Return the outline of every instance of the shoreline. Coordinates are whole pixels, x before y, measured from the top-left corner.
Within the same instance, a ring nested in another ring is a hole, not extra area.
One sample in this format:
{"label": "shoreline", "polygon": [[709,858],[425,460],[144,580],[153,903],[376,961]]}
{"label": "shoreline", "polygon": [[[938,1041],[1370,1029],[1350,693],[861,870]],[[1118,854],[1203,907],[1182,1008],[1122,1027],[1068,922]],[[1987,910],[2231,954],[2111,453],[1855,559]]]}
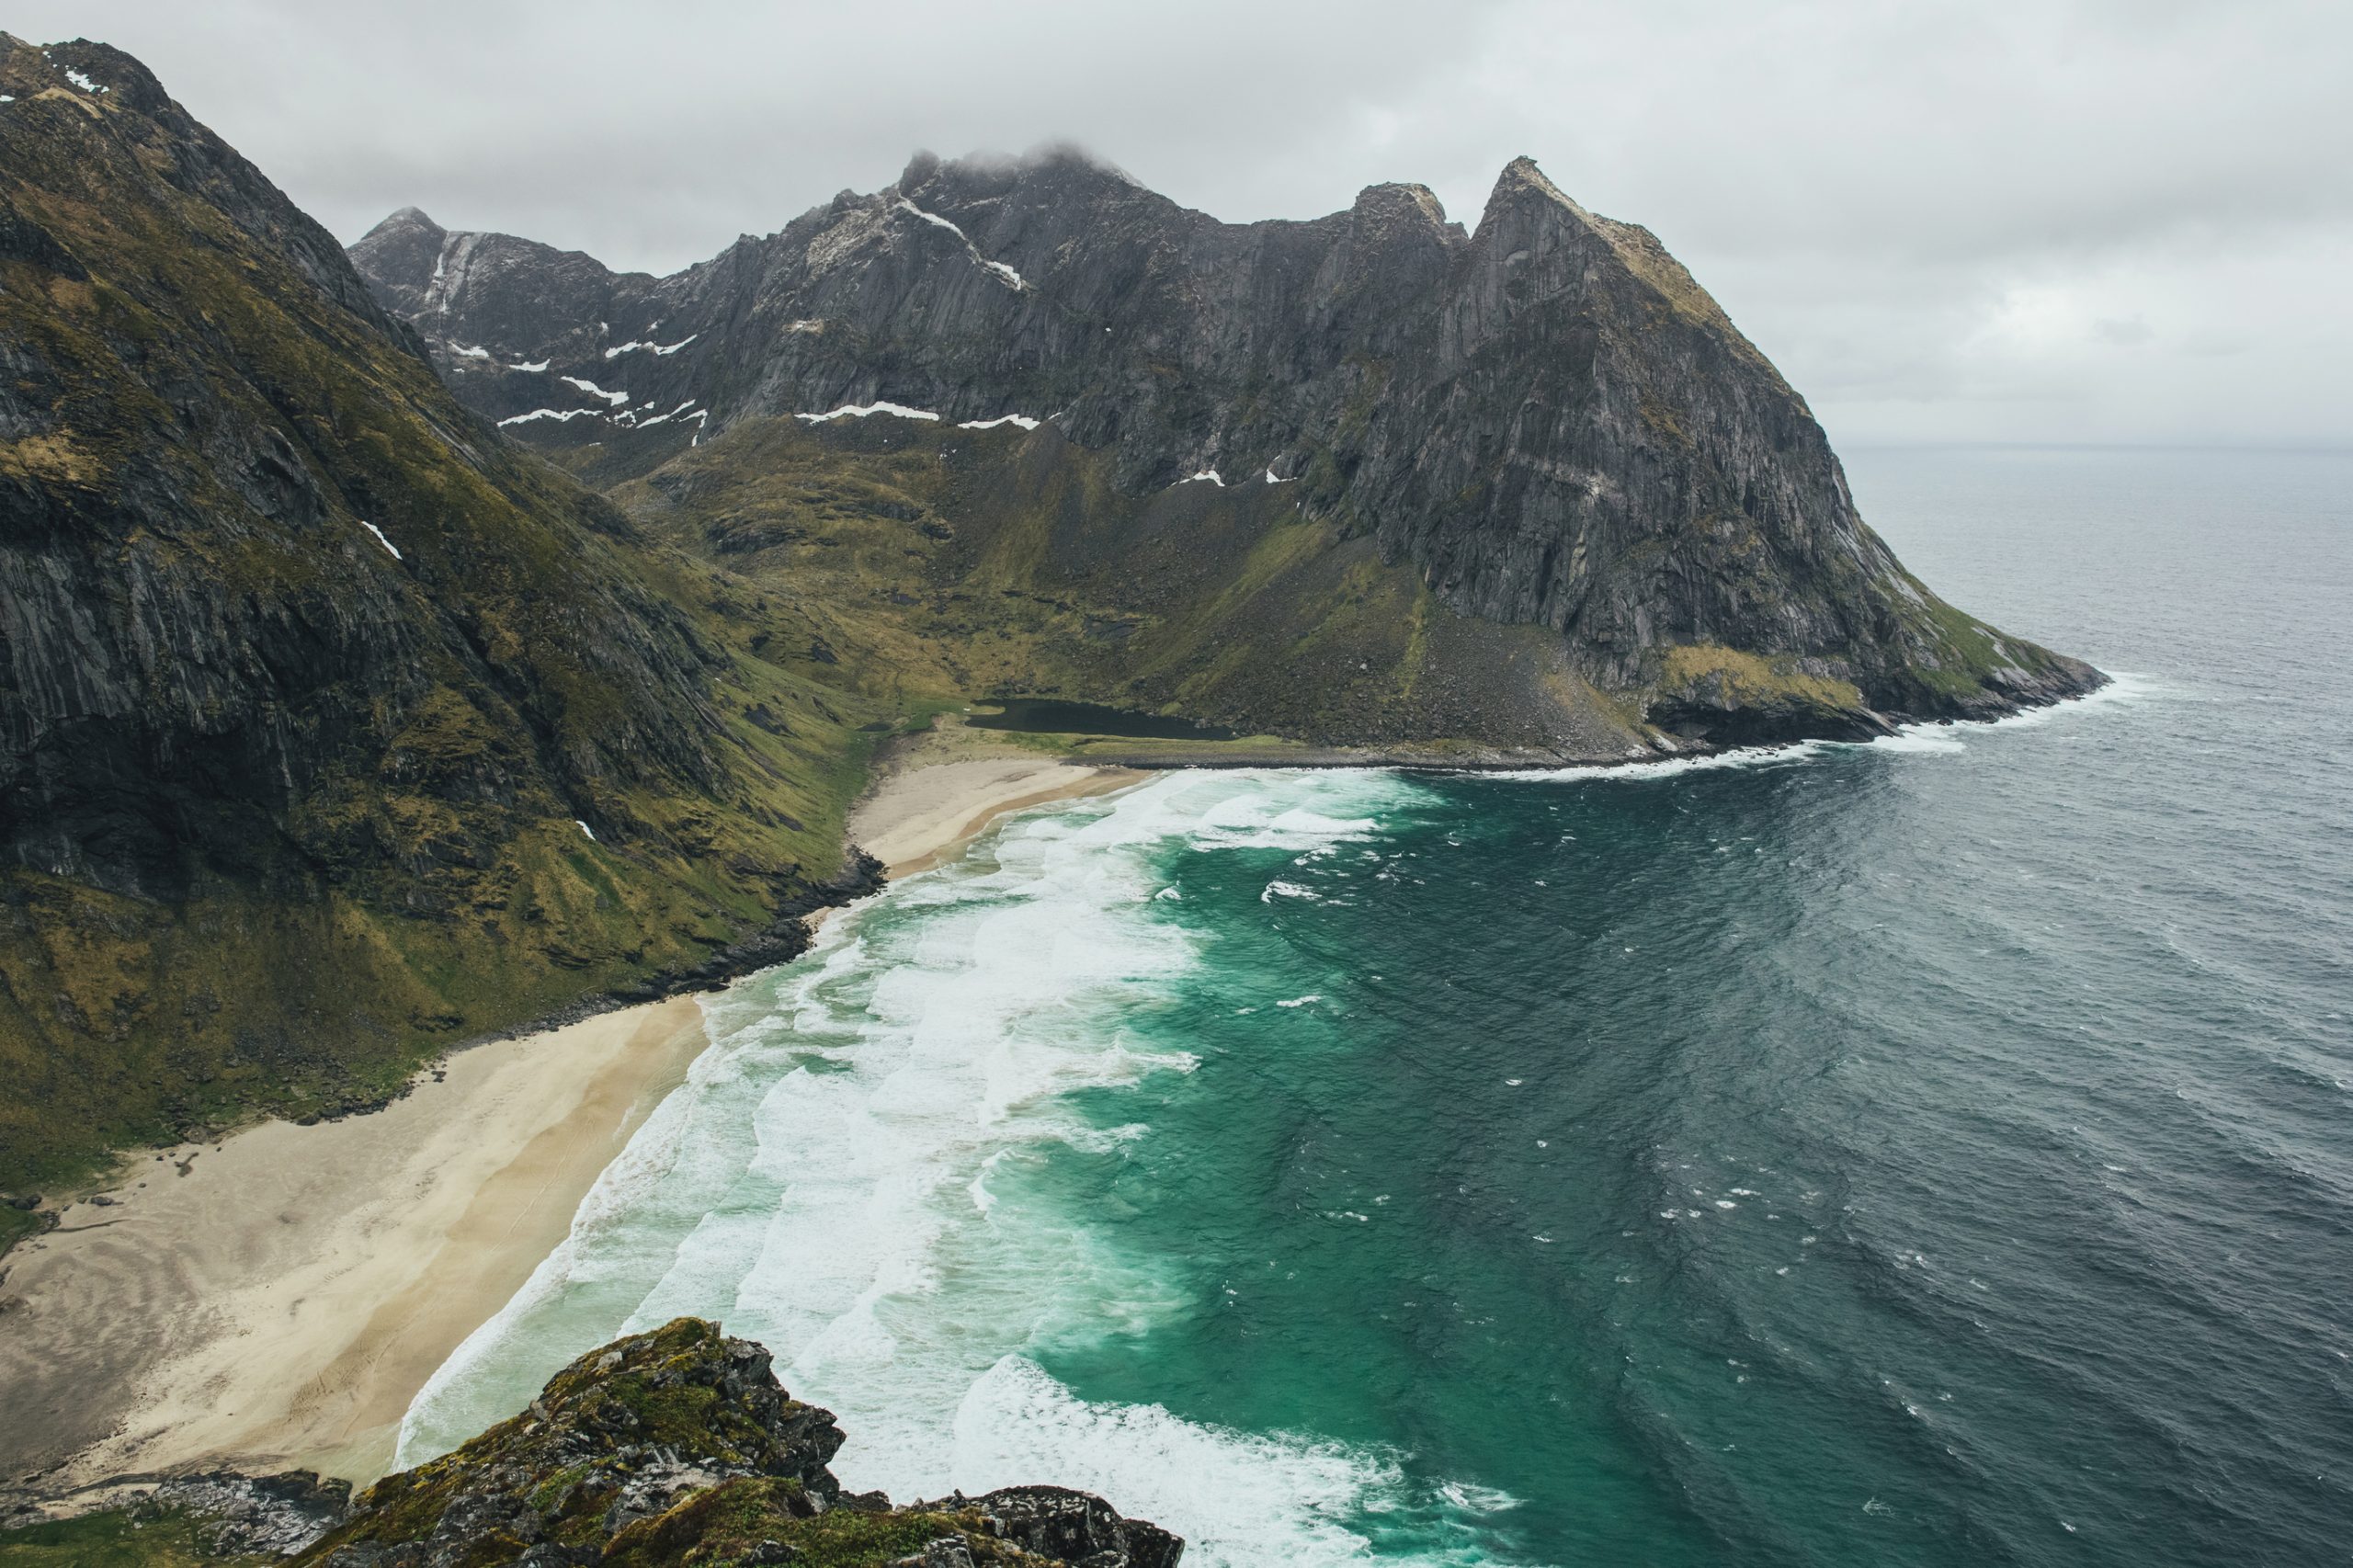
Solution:
{"label": "shoreline", "polygon": [[[407,1404],[456,1346],[500,1309],[566,1233],[581,1199],[707,1043],[699,1004],[688,991],[473,1045],[450,1055],[380,1111],[304,1126],[268,1121],[210,1144],[143,1152],[122,1167],[101,1204],[85,1198],[0,1259],[0,1401],[12,1414],[0,1435],[0,1496],[57,1504],[117,1484],[226,1466],[254,1472],[300,1466],[364,1484],[384,1472]],[[1052,755],[954,729],[915,736],[878,758],[874,780],[852,808],[847,836],[896,880],[942,864],[1006,812],[1123,789],[1178,767],[1370,767],[1451,772],[1551,772],[1737,759],[1810,744],[1693,748],[1684,755],[1608,762],[1401,756],[1175,756]],[[2071,706],[2081,697],[2024,706],[1989,724]],[[830,904],[804,916],[812,929],[834,912]]]}
{"label": "shoreline", "polygon": [[848,824],[850,841],[884,864],[886,879],[894,880],[933,868],[954,856],[1003,814],[1040,805],[1108,792],[1143,780],[1149,775],[1135,767],[1022,754],[951,758],[926,756],[920,744],[896,759],[887,759],[877,781],[853,806]]}
{"label": "shoreline", "polygon": [[[386,1471],[407,1404],[458,1344],[497,1312],[563,1239],[589,1187],[708,1043],[696,993],[682,993],[474,1044],[420,1072],[405,1093],[369,1114],[300,1125],[269,1120],[207,1143],[139,1152],[98,1191],[63,1207],[55,1228],[26,1239],[0,1259],[1,1497],[51,1506],[136,1482],[226,1466],[256,1473],[298,1466],[365,1485]],[[918,745],[884,764],[854,811],[849,836],[900,878],[941,863],[1007,812],[1124,787],[1147,774],[1029,754],[939,758]],[[804,916],[813,927],[832,913],[830,904]]]}

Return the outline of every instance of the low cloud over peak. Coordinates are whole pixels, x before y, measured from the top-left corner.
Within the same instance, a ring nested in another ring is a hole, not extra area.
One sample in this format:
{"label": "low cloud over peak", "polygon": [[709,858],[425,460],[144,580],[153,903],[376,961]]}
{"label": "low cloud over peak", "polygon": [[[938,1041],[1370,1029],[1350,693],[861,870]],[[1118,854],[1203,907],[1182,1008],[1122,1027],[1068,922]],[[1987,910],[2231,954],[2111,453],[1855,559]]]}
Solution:
{"label": "low cloud over peak", "polygon": [[910,146],[1029,148],[966,155],[975,167],[1077,158],[1230,222],[1322,216],[1378,184],[1424,184],[1455,214],[1481,211],[1496,170],[1524,152],[1583,207],[1652,229],[1783,369],[1840,439],[2353,441],[2353,395],[2334,369],[2353,354],[2353,307],[2334,282],[2353,245],[2353,119],[2340,106],[2353,22],[2340,8],[2265,0],[2233,6],[1938,3],[1894,9],[1785,5],[1646,8],[1591,4],[1202,6],[1142,16],[1108,6],[1032,15],[917,1],[891,14],[713,6],[676,25],[619,5],[484,6],[420,0],[397,15],[241,0],[195,12],[157,0],[20,0],[10,26],[25,37],[101,37],[143,60],[176,96],[347,240],[409,205],[458,228],[507,231],[654,273],[676,270],[851,188],[872,192],[900,178]]}

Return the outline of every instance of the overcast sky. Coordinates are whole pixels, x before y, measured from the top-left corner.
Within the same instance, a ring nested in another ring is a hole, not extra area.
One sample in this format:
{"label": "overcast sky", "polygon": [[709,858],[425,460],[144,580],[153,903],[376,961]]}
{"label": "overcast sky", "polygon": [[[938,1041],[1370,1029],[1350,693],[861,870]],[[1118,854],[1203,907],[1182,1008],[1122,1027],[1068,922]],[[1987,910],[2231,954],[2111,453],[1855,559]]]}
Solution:
{"label": "overcast sky", "polygon": [[2353,444],[2353,6],[2293,0],[1776,4],[1769,0],[1574,4],[1203,1],[1167,6],[903,0],[881,6],[409,0],[399,6],[312,0],[13,0],[0,26],[38,41],[92,35],[142,56],[169,89],[347,241],[408,203],[451,227],[496,228],[591,252],[614,266],[671,271],[849,188],[887,185],[917,146],[950,154],[1074,139],[1178,200],[1233,222],[1329,212],[1377,180],[1420,180],[1472,225],[1499,169],[1524,153],[1591,209],[1652,227],[1810,400],[1836,439]]}

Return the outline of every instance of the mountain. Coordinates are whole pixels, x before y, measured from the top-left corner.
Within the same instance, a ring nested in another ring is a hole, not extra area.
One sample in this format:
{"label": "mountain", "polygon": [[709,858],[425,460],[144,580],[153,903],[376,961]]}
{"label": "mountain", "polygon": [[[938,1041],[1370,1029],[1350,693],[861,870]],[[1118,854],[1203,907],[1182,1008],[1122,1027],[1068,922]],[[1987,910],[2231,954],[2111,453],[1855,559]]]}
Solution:
{"label": "mountain", "polygon": [[378,1102],[437,1050],[570,1010],[702,983],[800,950],[805,912],[872,885],[878,869],[844,842],[847,806],[881,737],[979,698],[1029,693],[1193,716],[1246,737],[1227,746],[1091,745],[1144,760],[1614,761],[1760,740],[1877,734],[1901,718],[1992,717],[2097,685],[2089,667],[1984,627],[1929,595],[1862,523],[1805,404],[1647,233],[1592,215],[1518,161],[1468,233],[1417,186],[1378,186],[1330,218],[1234,226],[1189,211],[1078,153],[913,164],[890,189],[835,201],[670,278],[615,274],[588,257],[396,213],[347,253],[122,52],[86,40],[40,49],[0,34],[0,1190],[73,1176],[108,1148],[195,1135],[256,1114],[336,1114]]}
{"label": "mountain", "polygon": [[425,1051],[614,992],[632,995],[798,949],[801,912],[869,875],[845,857],[841,826],[863,723],[881,710],[806,651],[809,631],[644,538],[623,513],[504,438],[444,391],[414,332],[378,305],[336,242],[117,50],[82,41],[41,50],[0,34],[0,1188],[63,1169],[103,1144],[157,1141],[254,1113],[332,1111],[392,1092]]}
{"label": "mountain", "polygon": [[[1506,166],[1469,233],[1420,186],[1370,187],[1348,211],[1313,221],[1222,224],[1072,151],[1013,159],[914,160],[892,187],[833,202],[668,278],[611,272],[590,258],[505,235],[446,231],[412,208],[385,220],[351,252],[381,303],[415,326],[461,402],[608,489],[645,522],[775,577],[828,571],[813,548],[744,561],[811,519],[767,486],[766,538],[745,539],[740,508],[782,464],[878,482],[960,540],[888,593],[933,598],[979,579],[997,597],[1040,591],[1075,606],[1072,630],[1011,629],[1034,690],[1173,706],[1240,727],[1338,744],[1452,739],[1586,759],[1737,742],[1874,734],[1899,719],[1995,716],[2097,686],[2089,667],[1984,627],[1934,597],[1859,519],[1826,438],[1798,394],[1649,233],[1586,211],[1524,158]],[[909,629],[935,646],[997,619],[965,608]],[[899,478],[927,464],[960,472],[911,495]],[[1352,594],[1370,607],[1344,626],[1331,613]],[[1115,628],[1117,657],[1086,643]]]}

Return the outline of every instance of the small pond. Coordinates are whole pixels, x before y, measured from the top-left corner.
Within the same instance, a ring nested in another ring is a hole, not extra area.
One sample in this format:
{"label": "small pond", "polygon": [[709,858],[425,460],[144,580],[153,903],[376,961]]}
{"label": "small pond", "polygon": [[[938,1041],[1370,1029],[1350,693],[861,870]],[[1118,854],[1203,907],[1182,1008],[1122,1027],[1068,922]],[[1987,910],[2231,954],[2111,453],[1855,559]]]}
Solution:
{"label": "small pond", "polygon": [[972,714],[965,722],[975,728],[1051,733],[1079,733],[1131,738],[1222,741],[1237,738],[1235,731],[1179,718],[1077,701],[1020,698],[990,699],[989,705],[1003,710]]}

